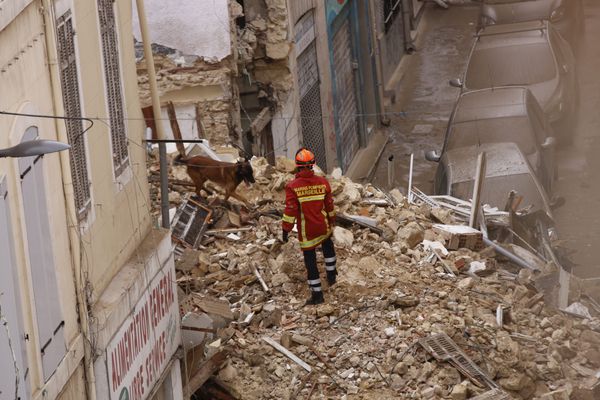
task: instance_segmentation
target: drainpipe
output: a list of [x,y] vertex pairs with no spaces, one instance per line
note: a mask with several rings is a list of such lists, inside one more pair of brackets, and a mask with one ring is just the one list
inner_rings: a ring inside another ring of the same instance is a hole
[[[94,355],[90,343],[90,323],[88,317],[89,307],[85,293],[85,284],[82,280],[81,252],[82,252],[80,239],[78,234],[79,224],[77,223],[73,226],[67,226],[71,251],[71,261],[73,268],[74,281],[76,290],[76,300],[81,332],[84,338],[84,366],[87,400],[96,400],[96,387],[94,367]],[[42,11],[49,73],[53,96],[53,107],[55,114],[59,109],[62,113],[62,101],[60,81],[56,53],[52,51],[57,48],[54,25],[55,17],[51,0],[42,0]],[[69,221],[78,221],[73,190],[71,175],[69,153],[64,151],[59,153],[66,212]],[[64,120],[55,119],[54,123],[59,141],[69,143],[68,138],[64,129]]]
[[380,112],[380,123],[385,126],[390,126],[390,118],[385,114],[384,101],[385,97],[384,90],[384,80],[382,63],[381,44],[376,22],[376,11],[374,1],[369,1],[369,9],[372,35],[373,39],[373,46],[375,54],[375,68],[378,92]]
[[411,19],[412,17],[410,11],[411,9],[410,0],[402,0],[403,27],[404,33],[404,41],[405,49],[408,54],[412,54],[417,49],[412,39],[410,25],[411,27]]
[[[144,0],[136,0],[137,9],[144,51],[152,101],[152,106],[156,129],[157,139],[166,139],[163,129],[161,118],[161,109],[160,102],[156,80],[156,75],[153,55],[151,47],[152,43],[147,24],[144,4]],[[169,212],[168,189],[167,160],[165,143],[159,143],[160,179],[161,211],[161,224],[163,228],[169,229],[170,225]]]

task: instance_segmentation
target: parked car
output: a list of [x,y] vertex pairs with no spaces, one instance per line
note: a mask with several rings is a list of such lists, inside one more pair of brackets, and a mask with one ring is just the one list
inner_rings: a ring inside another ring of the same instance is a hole
[[534,173],[525,156],[515,143],[486,143],[479,145],[467,146],[453,149],[448,151],[441,157],[436,173],[434,185],[434,193],[440,195],[449,195],[466,200],[472,199],[474,178],[478,155],[482,152],[486,152],[486,171],[481,194],[481,203],[504,209],[509,195],[511,191],[516,191],[518,195],[523,197],[519,206],[519,210],[525,210],[529,213],[543,212],[549,219],[553,219],[550,201],[544,189]]
[[556,170],[554,151],[555,140],[553,136],[553,130],[535,98],[528,89],[521,87],[503,87],[462,93],[456,103],[448,124],[441,155],[434,151],[426,152],[426,159],[430,161],[439,161],[444,154],[454,149],[477,145],[492,143],[512,142],[517,144],[528,160],[538,178],[543,184],[547,191],[551,194]]
[[575,49],[584,26],[584,16],[582,2],[581,0],[485,0],[482,4],[480,13],[479,24],[480,27],[495,24],[502,24],[538,20],[548,20],[555,26],[557,30],[571,45]]
[[570,137],[569,127],[574,126],[578,95],[574,58],[568,44],[547,22],[541,21],[488,26],[479,31],[471,52],[464,81],[452,79],[451,84],[462,88],[463,92],[475,90],[513,85],[527,87],[535,96],[551,123],[556,123],[560,134],[566,138]]

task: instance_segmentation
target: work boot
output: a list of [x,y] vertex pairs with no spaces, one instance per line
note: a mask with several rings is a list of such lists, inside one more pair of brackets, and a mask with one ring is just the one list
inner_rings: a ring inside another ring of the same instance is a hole
[[311,291],[311,298],[309,299],[305,302],[305,306],[310,305],[316,305],[324,303],[324,299],[322,291]]
[[335,270],[333,271],[327,271],[327,280],[330,287],[334,285],[336,283],[337,271]]

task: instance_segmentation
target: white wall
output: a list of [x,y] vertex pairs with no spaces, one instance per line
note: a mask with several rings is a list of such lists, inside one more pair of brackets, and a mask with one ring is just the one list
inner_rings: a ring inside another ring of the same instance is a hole
[[24,10],[27,5],[34,0],[0,0],[0,31],[4,29],[20,12]]
[[[210,61],[219,61],[231,54],[231,44],[228,0],[145,0],[145,9],[152,42],[178,50],[187,55],[194,55],[202,57]],[[132,20],[134,35],[137,40],[141,41],[139,22],[135,0],[133,0],[133,16]]]

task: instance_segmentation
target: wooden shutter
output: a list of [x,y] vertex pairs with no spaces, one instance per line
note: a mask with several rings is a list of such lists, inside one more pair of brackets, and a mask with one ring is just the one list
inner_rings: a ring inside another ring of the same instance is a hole
[[[66,117],[81,118],[81,108],[77,61],[76,59],[73,23],[70,9],[57,20],[57,37],[59,65],[63,103]],[[89,177],[87,166],[86,145],[86,138],[82,135],[83,129],[83,120],[66,120],[67,136],[71,145],[70,154],[70,164],[74,190],[74,196],[78,217],[81,221],[86,217],[91,207],[91,199]]]
[[119,55],[119,49],[117,33],[117,27],[114,9],[114,4],[113,0],[98,0],[98,10],[105,78],[108,109],[108,113],[110,121],[111,136],[115,176],[119,176],[126,168],[129,160],[127,139],[125,126],[121,77]]

